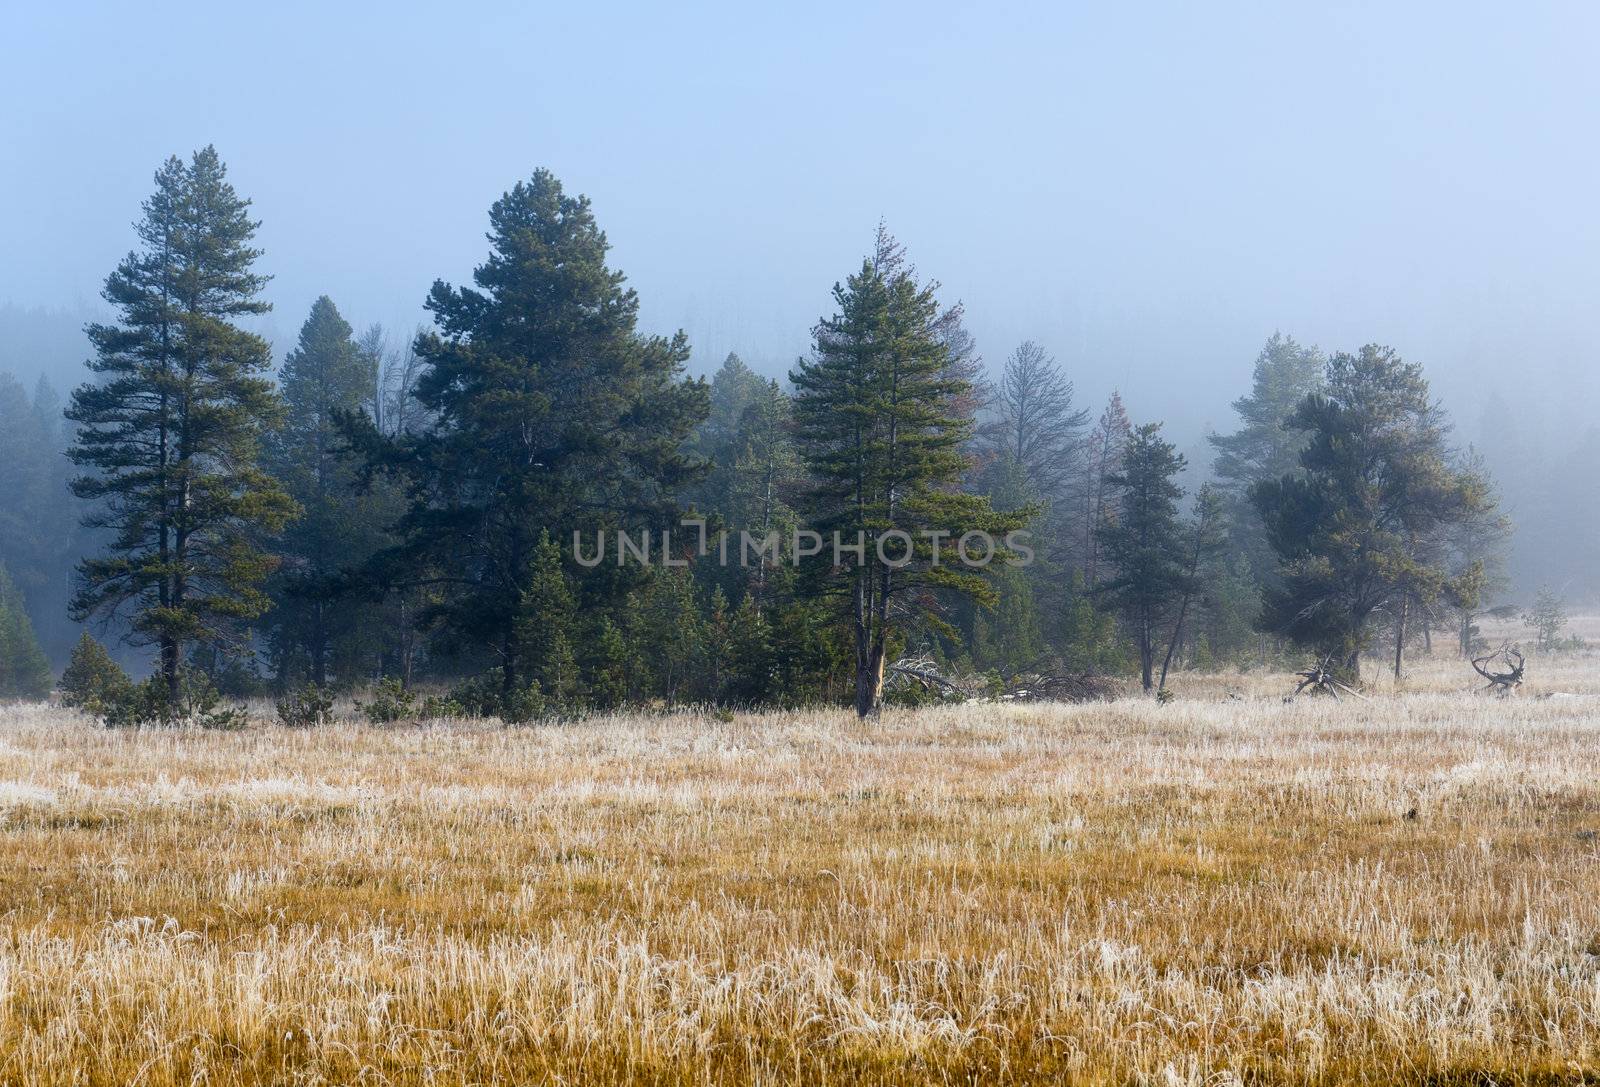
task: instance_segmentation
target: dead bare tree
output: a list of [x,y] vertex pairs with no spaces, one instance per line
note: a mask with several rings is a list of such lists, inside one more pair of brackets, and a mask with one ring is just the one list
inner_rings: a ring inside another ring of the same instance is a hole
[[1037,674],[1019,675],[1013,679],[1003,699],[1010,701],[1043,702],[1082,702],[1115,700],[1122,692],[1119,683],[1112,678],[1091,673],[1075,674]]
[[[1514,695],[1524,681],[1525,659],[1516,645],[1504,645],[1492,653],[1472,660],[1472,667],[1489,683],[1484,690],[1502,696]],[[1491,671],[1488,667],[1498,661],[1504,664],[1505,671]]]
[[[1078,702],[1112,700],[1122,693],[1117,680],[1089,673],[1077,674],[1030,673],[1013,676],[1000,696],[1001,701],[1052,702]],[[969,701],[993,695],[988,678],[977,674],[950,676],[941,674],[933,660],[925,656],[907,656],[886,666],[886,689],[914,687],[949,698]]]

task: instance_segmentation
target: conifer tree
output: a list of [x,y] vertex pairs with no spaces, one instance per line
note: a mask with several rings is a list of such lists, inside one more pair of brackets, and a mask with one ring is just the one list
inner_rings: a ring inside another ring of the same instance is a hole
[[1259,353],[1253,368],[1251,392],[1235,400],[1232,406],[1239,419],[1239,428],[1229,435],[1211,435],[1208,440],[1215,452],[1213,470],[1222,499],[1231,549],[1247,558],[1254,578],[1265,586],[1276,579],[1277,563],[1260,516],[1247,495],[1256,483],[1299,472],[1299,457],[1310,439],[1307,432],[1293,425],[1290,419],[1305,397],[1321,389],[1326,359],[1318,348],[1299,345],[1293,338],[1275,332]]
[[1055,362],[1038,344],[1027,340],[1007,358],[994,395],[995,420],[983,429],[984,444],[992,459],[1019,471],[1031,498],[1049,501],[1055,509],[1068,494],[1070,481],[1078,472],[1089,411],[1076,406],[1074,388]]
[[1132,425],[1119,393],[1114,391],[1087,441],[1084,464],[1084,482],[1081,493],[1084,509],[1083,521],[1085,538],[1082,563],[1085,584],[1091,591],[1098,587],[1101,575],[1101,527],[1113,513],[1113,486],[1109,480],[1120,471],[1125,449],[1132,436]]
[[95,504],[84,523],[110,533],[104,553],[81,562],[73,615],[124,615],[134,642],[159,646],[159,667],[169,701],[181,698],[181,663],[185,646],[221,638],[265,610],[267,599],[259,586],[274,564],[258,539],[282,527],[295,505],[258,464],[262,434],[280,418],[281,406],[265,373],[271,365],[268,343],[234,323],[270,308],[257,297],[267,279],[252,269],[260,253],[251,243],[258,225],[248,216],[249,202],[237,195],[215,150],[208,146],[186,164],[174,157],[163,166],[136,229],[141,247],[123,260],[107,280],[103,296],[119,313],[118,324],[92,324],[87,331],[97,355],[89,364],[98,379],[74,390],[68,416],[78,427],[71,457],[85,473],[72,482],[73,493]]
[[1446,528],[1445,547],[1452,574],[1453,591],[1448,593],[1448,603],[1453,614],[1458,651],[1464,659],[1474,656],[1480,634],[1477,620],[1489,601],[1503,594],[1510,584],[1506,569],[1513,527],[1509,516],[1500,509],[1499,492],[1490,475],[1487,460],[1475,450],[1469,448],[1459,467],[1473,482],[1472,486],[1482,499]]
[[71,465],[64,454],[66,445],[59,398],[47,380],[39,378],[31,398],[10,374],[0,372],[0,564],[5,564],[25,603],[29,618],[48,657],[64,657],[75,633],[67,617],[72,562],[75,549],[73,511],[67,497]]
[[1448,424],[1418,365],[1404,362],[1392,349],[1369,344],[1356,355],[1338,354],[1329,359],[1325,388],[1304,398],[1289,422],[1310,435],[1297,473],[1257,483],[1250,491],[1280,562],[1279,582],[1266,590],[1262,629],[1337,658],[1350,676],[1359,676],[1360,654],[1371,644],[1374,620],[1387,615],[1395,625],[1395,672],[1400,674],[1408,621],[1418,603],[1431,604],[1463,578],[1480,576],[1477,570],[1452,571],[1443,561],[1439,534],[1485,503],[1482,482],[1450,465],[1446,440]]
[[570,706],[577,695],[579,683],[573,645],[575,620],[574,601],[564,572],[560,549],[547,531],[542,531],[535,546],[531,574],[524,588],[518,611],[519,653],[530,677],[538,683],[547,702],[557,707]]
[[60,682],[61,702],[68,707],[79,708],[92,715],[103,715],[132,696],[135,684],[110,656],[103,645],[85,631],[74,648]]
[[318,297],[299,333],[297,345],[286,357],[279,376],[285,421],[268,439],[265,464],[300,508],[302,514],[287,526],[277,546],[282,564],[269,583],[273,606],[263,621],[282,685],[296,671],[320,688],[372,671],[365,652],[379,637],[354,601],[347,575],[386,542],[379,502],[371,490],[357,487],[357,467],[346,453],[339,418],[351,413],[374,411],[379,361],[355,342],[352,329],[329,298]]
[[10,578],[4,566],[0,564],[0,698],[40,699],[47,696],[53,684],[49,665],[35,635],[22,595]]
[[[943,556],[935,561],[929,532],[944,532],[952,541],[971,531],[987,532],[996,540],[1025,523],[1035,511],[997,514],[985,499],[955,490],[967,465],[961,449],[973,429],[963,407],[971,387],[952,372],[952,356],[933,285],[921,285],[899,260],[887,261],[869,259],[833,293],[839,312],[816,325],[814,358],[800,361],[790,376],[797,390],[794,408],[801,451],[817,484],[809,500],[809,523],[828,541],[829,554],[817,561],[818,589],[843,600],[854,649],[854,703],[859,716],[874,714],[879,706],[888,652],[896,630],[903,630],[907,605],[920,609],[930,587],[950,590],[992,602],[995,594],[985,578]],[[862,549],[834,562],[833,540]]]
[[1106,477],[1116,516],[1103,520],[1097,533],[1111,574],[1097,589],[1121,614],[1138,653],[1142,687],[1146,692],[1154,688],[1154,662],[1159,640],[1176,602],[1194,587],[1185,565],[1185,534],[1178,515],[1177,502],[1184,493],[1175,481],[1186,462],[1170,442],[1160,437],[1160,423],[1136,427],[1122,452],[1120,468]]
[[[381,553],[375,569],[395,587],[425,581],[443,592],[419,617],[498,670],[502,698],[511,698],[538,671],[519,632],[539,622],[530,593],[541,533],[548,532],[566,554],[576,532],[591,540],[601,531],[659,531],[677,524],[676,496],[702,473],[700,462],[684,452],[687,439],[708,408],[705,384],[682,377],[689,349],[682,334],[667,338],[637,333],[638,297],[606,263],[608,243],[584,197],[568,197],[554,175],[542,169],[498,200],[490,210],[490,256],[474,273],[475,288],[435,283],[427,303],[437,326],[414,343],[422,367],[412,390],[419,417],[414,431],[384,437],[369,422],[352,421],[352,437],[377,466],[398,471],[406,480],[411,503],[397,527],[402,543]],[[580,611],[594,615],[621,602],[639,573],[609,564],[569,572]]]

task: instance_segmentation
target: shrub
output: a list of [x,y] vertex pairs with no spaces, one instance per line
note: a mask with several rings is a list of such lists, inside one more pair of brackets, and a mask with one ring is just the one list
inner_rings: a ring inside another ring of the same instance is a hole
[[509,725],[524,723],[544,716],[549,708],[540,685],[535,680],[507,697],[502,695],[502,672],[498,669],[493,669],[459,685],[450,692],[449,699],[460,707],[467,716],[482,717],[496,716]]
[[460,703],[448,696],[430,695],[422,701],[418,714],[419,718],[425,720],[452,718],[461,718],[470,716],[466,708]]
[[331,722],[334,702],[332,695],[311,682],[298,691],[292,692],[275,702],[277,717],[284,726],[292,728],[310,728]]
[[101,643],[85,631],[75,646],[59,686],[62,704],[96,716],[104,716],[108,709],[132,697],[135,685],[125,671],[114,661]]
[[413,714],[416,701],[414,694],[408,691],[398,677],[385,677],[376,687],[371,701],[357,704],[369,722],[376,724],[386,724],[410,718]]
[[198,670],[186,669],[180,674],[180,689],[176,700],[170,698],[165,678],[159,673],[130,688],[124,696],[103,707],[98,713],[106,727],[184,726],[211,729],[236,729],[244,727],[249,719],[242,707],[226,705],[207,676]]

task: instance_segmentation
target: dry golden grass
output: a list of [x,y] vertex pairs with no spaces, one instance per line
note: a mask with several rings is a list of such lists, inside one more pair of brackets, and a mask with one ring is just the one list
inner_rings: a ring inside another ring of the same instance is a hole
[[0,1082],[41,1084],[504,1083],[1536,1083],[1577,1082],[1600,1067],[1600,687],[1593,658],[1532,663],[1530,691],[1515,701],[1476,697],[1463,664],[1439,661],[1371,702],[1280,701],[1284,677],[1179,677],[1180,702],[891,712],[871,726],[834,711],[716,719],[690,714],[510,730],[472,724],[231,733],[109,732],[43,707],[0,711]]

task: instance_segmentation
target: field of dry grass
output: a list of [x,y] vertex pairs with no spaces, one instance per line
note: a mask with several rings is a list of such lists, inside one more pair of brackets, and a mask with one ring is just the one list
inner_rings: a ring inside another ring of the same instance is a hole
[[1420,665],[1404,690],[1365,701],[1281,703],[1284,677],[1180,677],[1174,705],[975,706],[887,715],[867,726],[841,712],[616,718],[511,730],[479,724],[119,734],[49,708],[0,707],[0,1083],[36,1084],[465,1083],[1580,1083],[1600,1065],[1600,660],[1532,664],[1530,689],[1515,701],[1476,697],[1459,662]]

